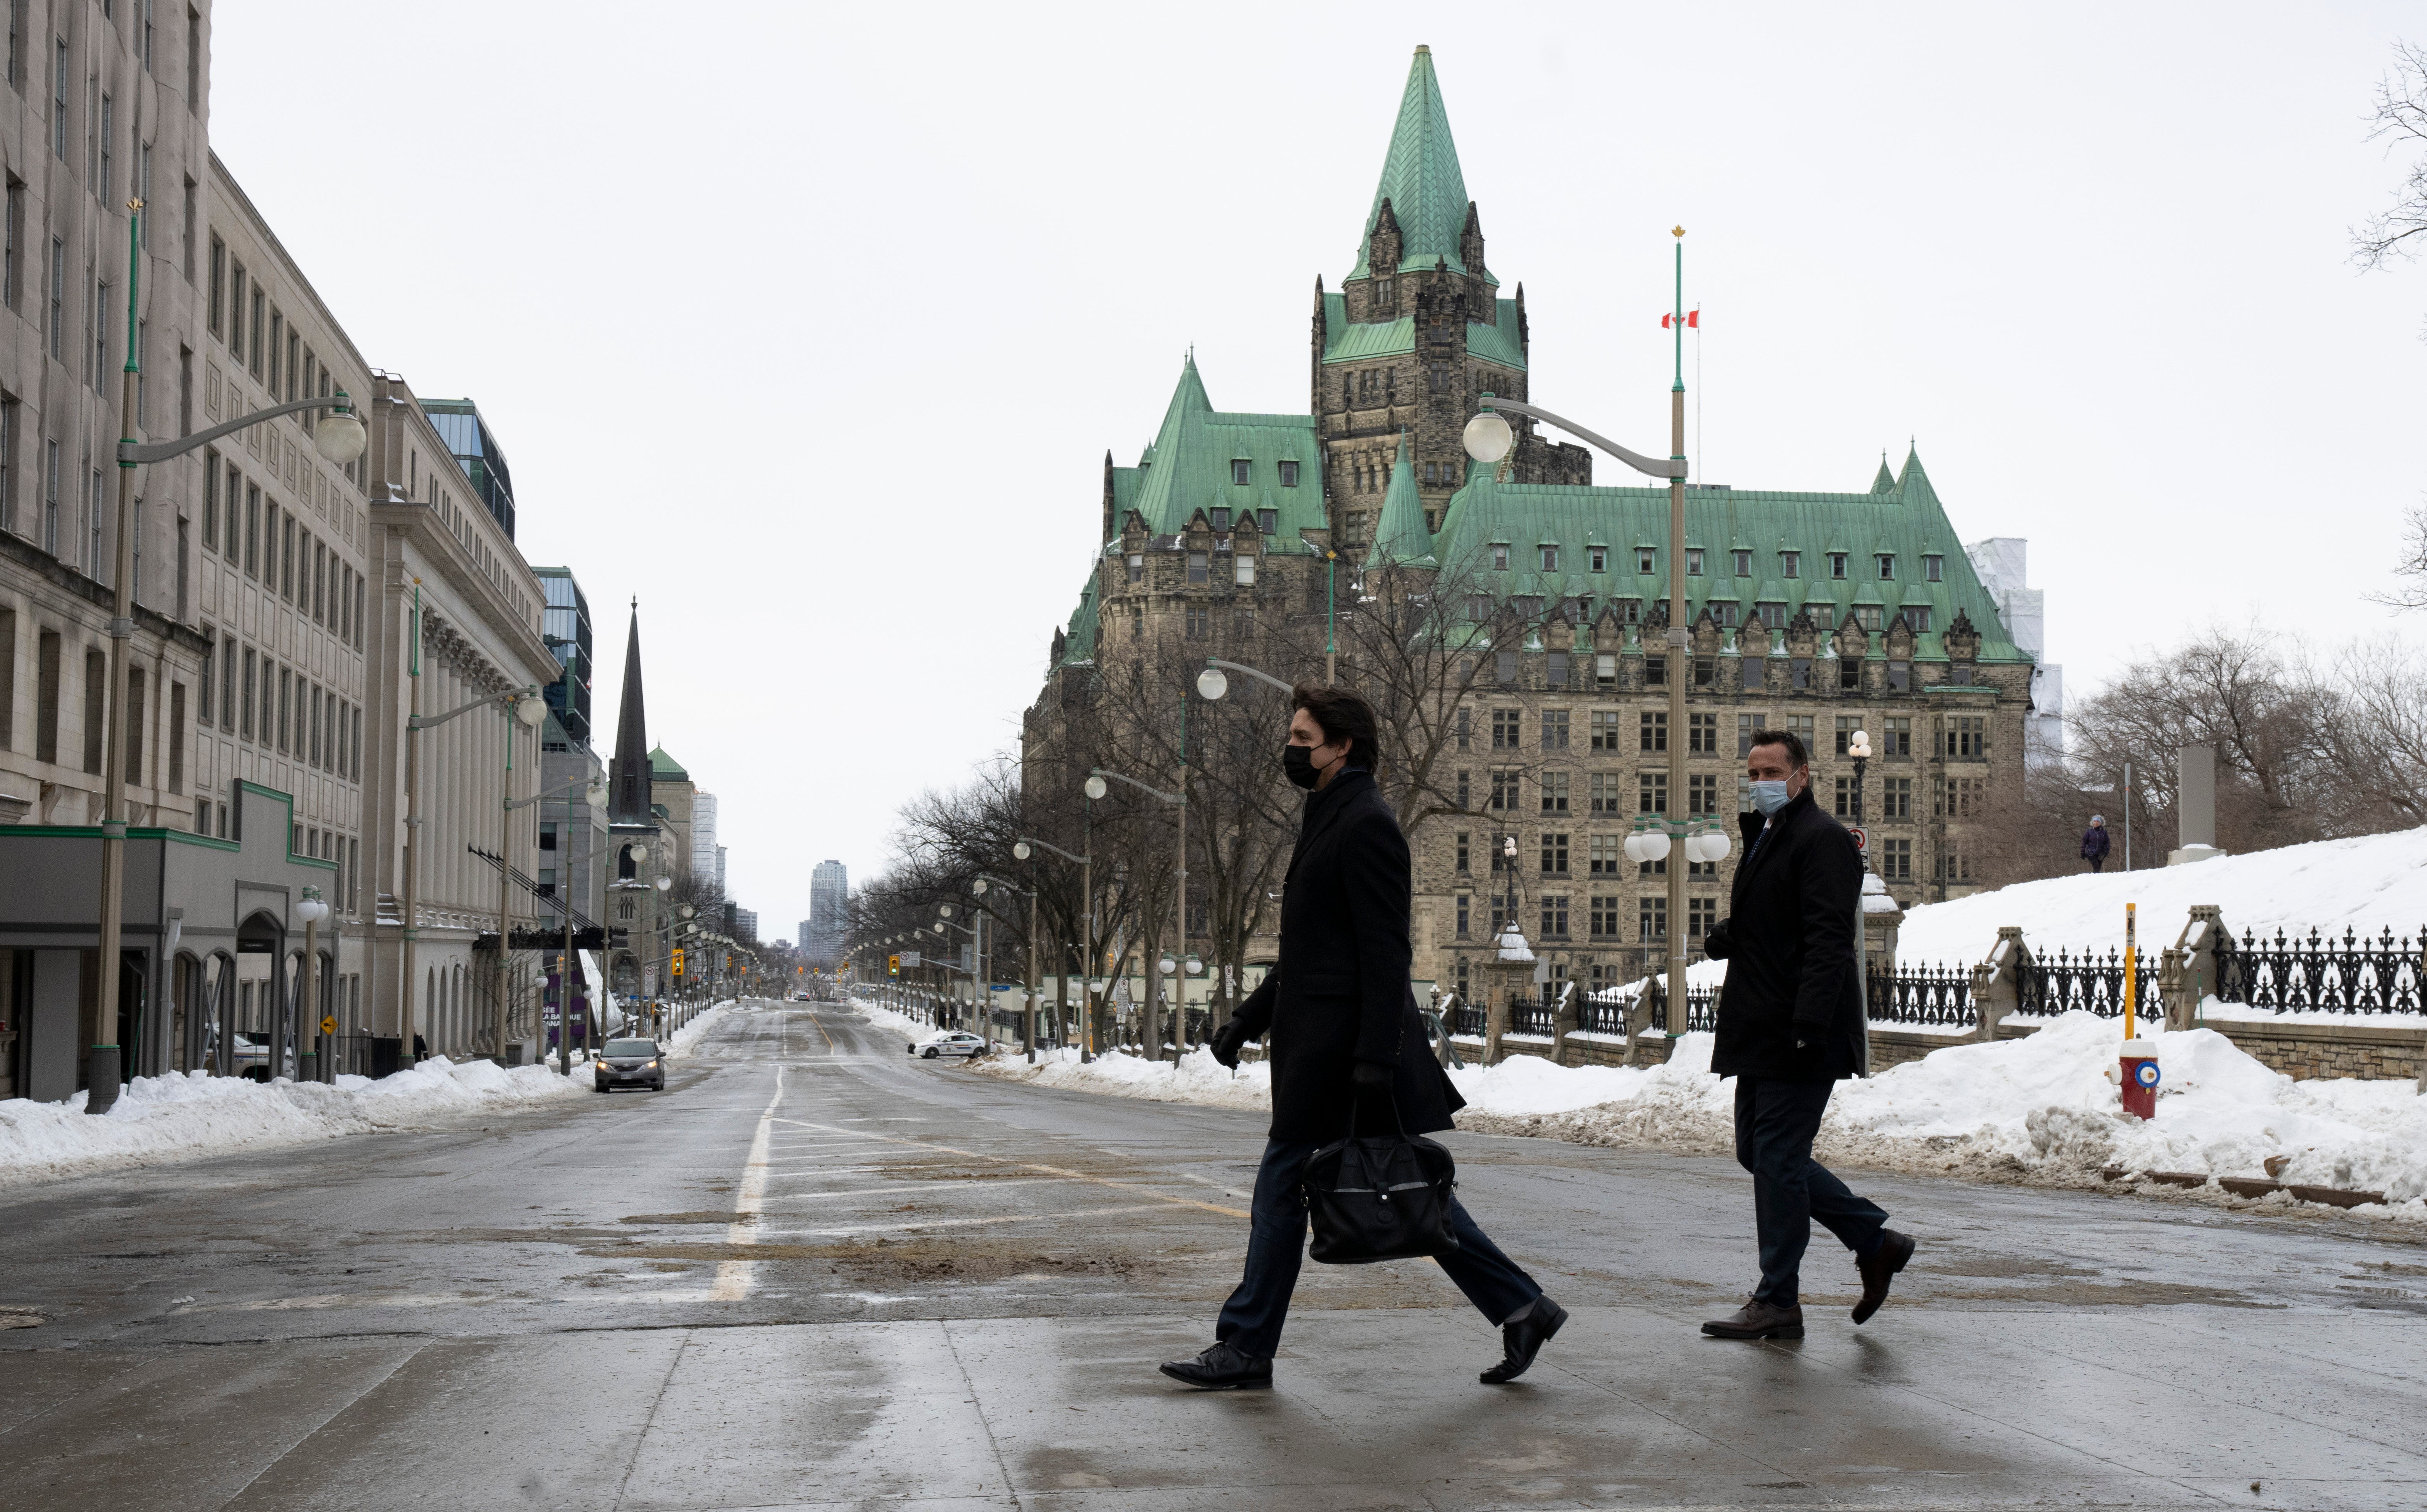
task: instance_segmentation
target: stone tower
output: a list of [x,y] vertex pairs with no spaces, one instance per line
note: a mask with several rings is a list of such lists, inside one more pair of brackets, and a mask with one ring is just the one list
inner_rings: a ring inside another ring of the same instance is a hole
[[[1429,529],[1467,478],[1462,428],[1484,392],[1522,400],[1529,398],[1523,287],[1506,300],[1488,267],[1478,208],[1467,195],[1429,48],[1417,47],[1354,267],[1336,295],[1317,281],[1312,323],[1311,402],[1326,457],[1326,501],[1334,536],[1353,561],[1369,547],[1388,496],[1403,433],[1409,465]],[[1549,443],[1524,427],[1514,454],[1513,481],[1588,485],[1591,461],[1583,447]]]

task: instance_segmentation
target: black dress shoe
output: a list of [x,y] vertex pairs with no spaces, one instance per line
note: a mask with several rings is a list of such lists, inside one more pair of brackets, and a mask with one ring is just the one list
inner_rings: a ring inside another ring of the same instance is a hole
[[1857,1259],[1858,1269],[1864,1287],[1862,1297],[1852,1311],[1852,1321],[1859,1325],[1877,1312],[1887,1297],[1894,1276],[1906,1267],[1915,1250],[1915,1240],[1908,1234],[1882,1228],[1881,1245],[1866,1259]]
[[1501,1362],[1482,1372],[1479,1378],[1483,1384],[1502,1384],[1515,1379],[1528,1369],[1541,1346],[1554,1337],[1569,1315],[1559,1306],[1542,1294],[1503,1326],[1505,1358]]
[[1219,1341],[1192,1358],[1163,1363],[1158,1369],[1167,1376],[1201,1390],[1224,1390],[1248,1388],[1269,1388],[1272,1383],[1272,1359],[1246,1355],[1226,1341]]
[[1751,1340],[1774,1338],[1801,1339],[1805,1334],[1800,1306],[1783,1308],[1750,1298],[1745,1306],[1726,1318],[1705,1322],[1702,1326],[1702,1333],[1717,1338]]

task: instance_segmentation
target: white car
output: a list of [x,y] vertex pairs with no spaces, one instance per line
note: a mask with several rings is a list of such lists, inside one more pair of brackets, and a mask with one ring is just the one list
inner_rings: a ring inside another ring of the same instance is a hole
[[949,1031],[938,1032],[907,1047],[908,1053],[926,1059],[936,1059],[945,1056],[959,1056],[971,1057],[987,1053],[987,1042],[980,1036],[967,1032]]

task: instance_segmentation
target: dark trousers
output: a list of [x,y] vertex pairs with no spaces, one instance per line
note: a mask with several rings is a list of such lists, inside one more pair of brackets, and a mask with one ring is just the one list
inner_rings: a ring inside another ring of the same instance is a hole
[[1753,1177],[1762,1279],[1754,1299],[1783,1308],[1800,1306],[1800,1269],[1815,1217],[1859,1257],[1877,1248],[1888,1214],[1875,1204],[1851,1193],[1840,1179],[1812,1158],[1811,1148],[1834,1083],[1795,1082],[1738,1077],[1735,1109],[1735,1152],[1739,1163]]
[[2093,873],[2097,873],[2102,870],[2105,854],[2088,857],[2090,867]]
[[[1269,1140],[1260,1166],[1251,1205],[1251,1227],[1243,1280],[1221,1309],[1214,1336],[1251,1356],[1269,1358],[1276,1355],[1291,1296],[1305,1255],[1308,1218],[1296,1191],[1308,1158],[1319,1146],[1315,1142]],[[1542,1288],[1495,1246],[1453,1195],[1452,1223],[1460,1249],[1436,1261],[1490,1322],[1497,1326],[1542,1294]]]

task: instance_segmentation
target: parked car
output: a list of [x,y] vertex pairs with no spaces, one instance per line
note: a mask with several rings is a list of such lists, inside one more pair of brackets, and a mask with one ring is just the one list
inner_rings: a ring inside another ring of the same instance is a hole
[[603,1094],[620,1086],[644,1086],[661,1093],[665,1087],[662,1051],[655,1039],[627,1038],[610,1040],[604,1045],[595,1065],[595,1090]]
[[966,1032],[946,1030],[907,1047],[908,1052],[920,1058],[935,1059],[945,1056],[971,1057],[986,1053],[989,1045],[982,1036]]
[[[228,1052],[229,1074],[263,1082],[272,1080],[269,1068],[270,1051],[269,1034],[232,1030]],[[217,1030],[205,1031],[204,1065],[216,1066],[218,1051]],[[292,1080],[298,1073],[294,1048],[290,1045],[284,1055],[281,1075]]]

